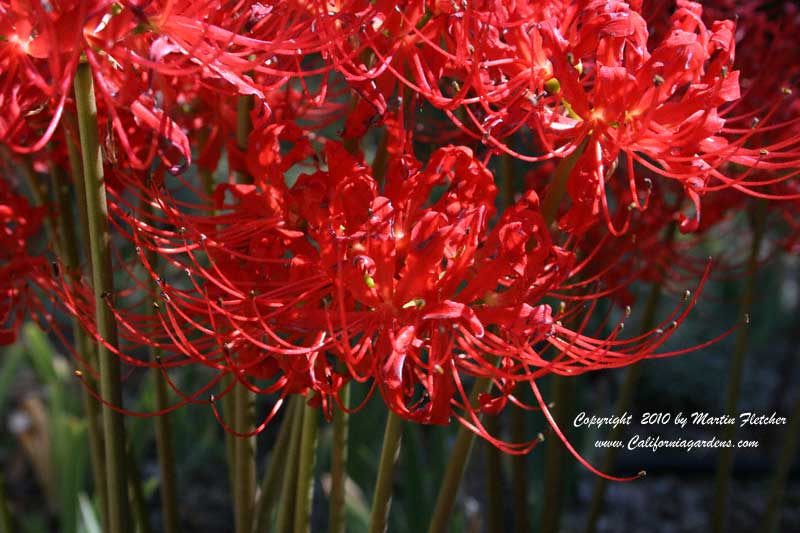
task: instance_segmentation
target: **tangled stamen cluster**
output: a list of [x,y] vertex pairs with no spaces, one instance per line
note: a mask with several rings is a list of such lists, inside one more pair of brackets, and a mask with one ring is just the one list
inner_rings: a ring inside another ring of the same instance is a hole
[[[479,415],[495,415],[509,405],[542,412],[561,438],[536,382],[548,374],[568,376],[688,352],[663,346],[689,315],[709,274],[710,263],[694,254],[702,235],[747,209],[748,197],[783,201],[784,219],[796,228],[799,119],[790,84],[796,77],[797,53],[774,59],[788,75],[775,83],[760,83],[753,50],[737,46],[737,26],[730,20],[709,20],[700,4],[683,0],[646,14],[639,1],[456,2],[347,0],[336,2],[100,1],[0,1],[0,142],[42,175],[47,161],[78,161],[72,80],[81,61],[93,72],[117,287],[103,298],[119,325],[119,345],[99,335],[93,290],[80,268],[48,270],[46,254],[27,255],[45,217],[44,206],[33,208],[3,180],[0,201],[4,231],[0,259],[0,341],[10,342],[28,310],[60,334],[54,307],[75,317],[89,334],[132,369],[159,369],[178,398],[174,406],[205,402],[231,432],[215,403],[239,385],[273,400],[256,433],[265,427],[289,395],[304,394],[327,415],[344,408],[338,394],[348,381],[362,382],[398,416],[427,425],[458,421],[509,453],[527,453],[540,439],[508,444],[486,430]],[[649,331],[629,336],[613,309],[598,321],[598,302],[609,297],[624,307],[632,304],[636,280],[696,288]],[[778,41],[796,33],[788,22],[778,26],[758,2],[746,3],[754,21],[740,32],[759,41]],[[174,374],[188,365],[209,368],[212,376],[198,391],[182,391]],[[468,382],[490,380],[492,391],[470,399]],[[80,164],[73,162],[67,181],[81,181]],[[536,405],[523,403],[523,387],[532,389]]]

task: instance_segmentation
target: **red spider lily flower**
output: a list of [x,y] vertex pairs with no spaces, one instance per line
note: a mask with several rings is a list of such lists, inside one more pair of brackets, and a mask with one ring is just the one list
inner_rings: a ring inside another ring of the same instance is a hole
[[[458,126],[493,149],[531,162],[566,156],[583,145],[587,146],[569,184],[573,205],[562,221],[563,229],[581,234],[601,216],[613,234],[625,233],[626,225],[614,225],[605,188],[608,181],[620,179],[629,184],[633,207],[640,211],[641,167],[681,183],[695,214],[681,218],[681,231],[688,232],[699,228],[701,195],[730,187],[750,195],[775,197],[762,189],[771,182],[760,179],[754,169],[793,169],[798,135],[788,133],[781,141],[752,146],[783,102],[766,111],[756,130],[727,127],[741,119],[730,115],[731,103],[740,99],[739,72],[734,69],[734,25],[730,20],[703,24],[701,5],[681,0],[669,20],[669,31],[652,47],[640,3],[598,2],[504,6],[429,6],[411,2],[401,13],[379,3],[362,12],[361,36],[348,42],[335,39],[331,53],[336,65],[360,95],[345,131],[345,137],[359,137],[369,125],[387,117],[394,101],[412,94],[445,111]],[[537,134],[540,154],[528,156],[517,152],[501,141],[524,127]],[[784,131],[788,124],[771,124]]]
[[[689,174],[683,181],[687,194],[699,210],[697,189],[705,184],[700,173],[709,171],[717,158],[719,145],[711,138],[723,127],[716,108],[738,97],[738,73],[730,68],[733,58],[732,23],[715,23],[713,30],[708,30],[699,21],[699,6],[684,1],[671,19],[672,31],[661,44],[649,52],[642,19],[624,3],[589,6],[584,14],[592,17],[603,30],[584,34],[572,39],[566,38],[554,27],[544,27],[544,39],[560,47],[565,54],[555,55],[554,74],[559,81],[559,92],[575,119],[576,136],[588,136],[586,148],[570,179],[570,194],[574,204],[560,223],[566,230],[583,232],[598,215],[604,214],[610,231],[620,233],[611,223],[604,184],[615,172],[617,160],[622,156],[635,207],[640,208],[633,164],[650,165],[657,174],[673,178]],[[561,56],[571,54],[585,66],[580,73]],[[593,77],[592,92],[587,94],[581,76]],[[638,24],[620,24],[627,18],[609,15],[627,12],[629,21],[638,20]],[[595,50],[599,53],[593,58],[586,58],[586,53]],[[710,153],[703,155],[704,143],[710,148]],[[684,219],[682,227],[689,230],[689,223]]]
[[18,152],[28,153],[37,151],[45,146],[57,126],[71,87],[72,74],[77,64],[78,56],[73,43],[79,37],[74,25],[69,27],[65,24],[66,18],[78,16],[77,3],[58,4],[56,10],[48,9],[39,2],[14,2],[0,3],[0,67],[0,98],[4,111],[0,121],[0,140]]
[[[567,64],[556,65],[560,91],[570,113],[576,115],[578,131],[589,136],[587,147],[570,180],[570,189],[573,205],[561,223],[566,230],[583,232],[601,212],[611,233],[625,232],[625,226],[618,228],[612,223],[604,186],[618,174],[624,174],[630,186],[631,207],[642,210],[637,193],[636,166],[643,166],[662,177],[679,180],[694,209],[693,217],[681,216],[680,231],[696,231],[700,225],[701,196],[709,192],[730,188],[755,196],[774,198],[792,198],[776,196],[763,188],[771,183],[792,178],[795,171],[770,181],[759,178],[760,172],[794,168],[797,134],[791,132],[792,121],[765,126],[764,122],[754,121],[755,127],[739,128],[728,126],[742,120],[729,114],[739,97],[739,72],[732,70],[735,44],[732,22],[714,22],[709,29],[700,20],[701,6],[690,2],[678,2],[678,9],[670,19],[671,31],[657,47],[647,53],[646,40],[628,42],[627,57],[617,54],[603,60],[598,57],[583,71],[591,79],[593,69],[592,98],[587,100],[584,86],[574,82],[578,76]],[[790,108],[789,102],[780,101],[764,111],[763,120],[774,120],[776,110]],[[761,134],[771,130],[783,131],[785,135],[778,141],[762,142]],[[575,41],[562,40],[564,50],[573,50]],[[615,32],[600,32],[613,42]],[[631,49],[643,51],[640,57],[631,57]],[[775,88],[771,101],[780,92]],[[551,40],[560,37],[553,32]]]
[[[759,147],[759,164],[753,168],[733,157],[726,173],[731,175],[744,174],[742,185],[751,189],[754,196],[769,199],[796,198],[795,186],[797,173],[797,158],[796,139],[800,132],[800,105],[791,88],[796,85],[800,73],[798,51],[792,44],[800,25],[800,14],[795,6],[788,4],[778,6],[757,0],[740,5],[742,16],[737,25],[736,40],[740,45],[737,63],[742,71],[742,99],[725,109],[726,131],[729,135],[749,135],[749,145]],[[721,2],[706,7],[713,12],[730,12],[730,7]]]
[[[326,326],[333,345],[327,349],[345,361],[353,379],[376,383],[388,407],[404,418],[424,423],[445,424],[454,416],[490,441],[516,453],[529,450],[535,442],[507,445],[488,434],[475,416],[475,409],[462,391],[465,376],[488,377],[496,381],[502,396],[481,398],[484,411],[495,411],[507,402],[516,384],[551,373],[571,375],[599,368],[621,366],[652,355],[674,328],[626,341],[617,340],[618,329],[610,339],[598,340],[580,333],[586,323],[579,320],[577,333],[562,325],[577,316],[578,308],[569,308],[557,322],[549,306],[539,303],[544,295],[558,292],[566,279],[576,272],[573,253],[553,245],[538,209],[538,199],[530,194],[506,212],[493,230],[487,227],[496,192],[489,172],[463,148],[438,149],[424,168],[414,164],[394,167],[400,172],[387,174],[384,196],[366,167],[332,143],[327,144],[328,170],[301,177],[290,193],[307,201],[296,204],[300,218],[306,220],[308,235],[319,248],[321,272],[327,271],[331,286],[330,308],[301,310],[298,315],[304,328]],[[543,354],[548,344],[562,353],[555,360],[547,360]],[[678,323],[686,317],[686,309],[672,317]],[[441,195],[431,203],[431,196],[437,189]],[[463,408],[465,415],[455,414],[454,407]]]
[[[271,9],[249,2],[232,6],[213,3],[200,7],[190,2],[90,2],[80,0],[52,5],[36,1],[3,3],[0,7],[0,24],[4,38],[0,45],[0,57],[3,67],[0,79],[0,101],[9,112],[0,121],[0,139],[16,151],[26,153],[40,150],[51,139],[72,90],[72,78],[79,59],[87,61],[92,68],[99,105],[126,160],[134,168],[146,170],[157,152],[176,173],[185,164],[174,155],[163,152],[172,150],[188,163],[192,157],[187,136],[172,118],[198,88],[224,95],[255,95],[260,113],[269,115],[266,93],[281,88],[290,78],[323,77],[329,67],[323,64],[307,73],[297,57],[318,53],[320,47],[317,35],[309,31],[315,20],[308,6],[287,4]],[[324,81],[317,104],[323,104],[328,83]]]
[[[0,8],[5,39],[2,44],[4,64],[0,96],[11,111],[1,126],[2,141],[19,153],[38,152],[50,141],[60,120],[72,90],[72,82],[75,70],[82,54],[93,67],[98,93],[105,104],[111,104],[109,114],[118,135],[132,162],[144,167],[149,163],[140,161],[129,147],[127,132],[119,120],[116,107],[128,106],[140,124],[153,130],[162,132],[190,157],[187,145],[181,143],[168,120],[146,100],[146,91],[141,89],[143,80],[128,72],[125,80],[118,80],[122,67],[109,52],[109,46],[134,27],[119,23],[125,16],[116,16],[118,12],[111,2],[89,2],[83,1],[63,2],[53,5],[34,1],[21,3],[13,2]],[[116,97],[125,86],[129,95],[134,87],[140,88],[138,94],[113,102],[112,94]],[[36,99],[24,98],[30,94],[36,94]]]

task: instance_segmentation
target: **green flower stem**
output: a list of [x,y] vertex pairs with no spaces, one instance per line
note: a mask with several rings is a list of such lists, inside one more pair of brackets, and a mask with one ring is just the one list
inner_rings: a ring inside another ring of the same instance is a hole
[[84,199],[85,197],[85,187],[82,179],[83,173],[83,168],[80,150],[74,141],[80,136],[77,132],[77,117],[67,113],[62,122],[71,174],[73,178],[73,182],[80,223],[80,233],[77,238],[83,241],[85,246],[88,246],[88,216]]
[[[637,384],[641,375],[641,364],[638,363],[627,367],[614,407],[613,414],[622,413],[628,410],[632,402]],[[606,479],[598,477],[595,481],[587,521],[586,532],[593,533],[596,529],[596,524],[601,512],[606,487],[608,483]],[[654,327],[656,314],[662,293],[661,283],[653,283],[644,310],[641,330],[643,334]],[[603,461],[601,471],[609,472],[614,468],[619,450],[611,447],[606,453]],[[619,425],[609,431],[607,440],[620,440],[623,432],[623,426]]]
[[[79,283],[79,240],[74,231],[74,216],[68,181],[61,168],[51,164],[51,175],[54,181],[53,188],[57,193],[59,204],[59,229],[62,237],[60,254],[69,272],[72,283]],[[104,530],[108,530],[108,511],[104,453],[100,412],[100,404],[84,389],[84,407],[87,414],[90,439],[90,453],[96,490],[99,498],[101,520]],[[80,240],[90,242],[88,215],[85,200],[85,182],[79,177],[83,175],[83,167],[80,152],[73,141],[73,134],[76,120],[74,116],[66,115],[64,121],[64,133],[72,175],[76,177],[74,181],[80,220]],[[128,456],[127,472],[128,476],[128,492],[138,527],[138,531],[146,533],[151,530],[145,506],[141,481],[135,459],[126,445]],[[84,332],[77,320],[73,319],[73,327],[77,348],[91,367],[97,367],[97,357],[96,346]],[[88,374],[83,377],[90,388],[96,388],[95,382]]]
[[77,270],[80,266],[79,247],[76,235],[74,231],[74,222],[73,202],[70,192],[70,187],[68,178],[60,167],[52,162],[49,167],[52,187],[56,194],[58,206],[57,212],[58,232],[62,238],[59,243],[58,252],[61,261],[68,271],[67,276],[72,283],[77,282],[79,277]]
[[[456,496],[468,462],[475,439],[475,434],[463,425],[460,425],[456,438],[439,492],[429,528],[429,533],[444,533],[449,522]],[[490,378],[481,377],[476,379],[471,392],[469,401],[473,407],[478,405],[478,398],[481,394],[486,393],[490,390],[492,382]]]
[[[78,239],[74,229],[74,216],[68,178],[58,165],[52,164],[50,168],[53,183],[58,199],[58,222],[62,237],[60,254],[61,260],[67,271],[67,277],[72,285],[79,283],[80,260]],[[100,502],[101,523],[105,524],[106,514],[105,466],[100,415],[101,410],[100,403],[90,395],[86,388],[82,388],[82,401],[88,424],[88,430],[91,466],[94,486]],[[96,352],[77,318],[72,317],[72,328],[76,346],[83,359],[91,366],[97,367]],[[80,157],[76,147],[69,139],[68,144],[71,161]],[[96,389],[96,382],[84,367],[84,379],[91,388]],[[82,168],[78,166],[77,171],[73,168],[76,183],[81,183]],[[80,226],[85,229],[86,225]],[[79,200],[78,204],[83,205]]]
[[295,506],[298,467],[300,454],[300,446],[302,437],[303,421],[305,414],[304,398],[296,395],[295,400],[297,405],[295,409],[295,418],[291,427],[291,433],[287,453],[282,459],[285,468],[281,485],[281,495],[277,518],[276,533],[291,533],[293,524],[293,514]]
[[[756,202],[751,221],[752,239],[745,282],[739,305],[740,316],[748,315],[752,306],[759,255],[765,231],[768,202],[762,199]],[[711,518],[711,532],[716,533],[724,533],[729,488],[733,467],[733,448],[722,448],[720,452],[715,481],[714,503]],[[729,415],[736,416],[749,337],[749,326],[743,325],[738,329],[735,343],[733,360],[729,378],[724,412]],[[735,425],[727,425],[723,431],[722,440],[733,440],[735,433]]]
[[[164,533],[177,533],[180,528],[175,462],[170,414],[165,414],[154,418],[154,422],[160,479],[160,494],[162,506],[162,525]],[[161,412],[169,407],[168,399],[167,384],[160,367],[155,367],[150,371],[155,392],[156,410]],[[152,269],[158,270],[158,255],[155,250],[147,249],[147,259]],[[151,347],[150,352],[151,363],[160,363],[161,348]],[[151,204],[144,198],[140,204],[143,213],[147,216],[153,213]],[[150,291],[156,295],[160,292],[156,281],[150,279]],[[147,302],[145,311],[155,317],[156,309]]]
[[267,530],[279,493],[282,476],[286,468],[286,459],[294,426],[301,424],[302,408],[302,398],[294,395],[287,403],[285,418],[282,422],[276,442],[270,455],[269,466],[262,480],[256,505],[251,533],[257,533]]
[[[458,431],[457,436],[440,489],[429,530],[430,533],[439,533],[444,532],[450,517],[460,483],[466,468],[474,441],[475,434],[462,425]],[[550,225],[554,221],[561,201],[566,193],[569,175],[586,146],[586,140],[571,154],[562,160],[556,169],[554,182],[542,206],[542,211],[546,224]],[[492,382],[490,378],[483,377],[476,379],[470,394],[470,401],[473,406],[478,404],[477,398],[484,393],[488,393],[491,388]]]
[[[347,475],[348,448],[349,430],[348,426],[349,420],[349,414],[343,410],[335,408],[333,418],[333,433],[331,467],[331,482],[329,512],[329,523],[328,532],[333,533],[344,533],[346,524],[346,508],[345,491]],[[348,407],[350,399],[350,384],[346,383],[339,392],[340,400],[344,407]]]
[[[256,488],[256,436],[246,438],[235,438],[233,442],[233,462],[234,466],[233,481],[236,533],[249,533],[252,527]],[[231,391],[233,412],[234,429],[240,433],[251,433],[254,427],[255,405],[255,394],[238,382]],[[236,138],[238,147],[245,153],[247,149],[248,137],[252,129],[250,113],[253,103],[252,96],[239,96],[237,100],[237,121]],[[239,183],[252,183],[252,177],[243,172],[237,174]]]
[[[226,461],[227,465],[229,486],[231,487],[231,492],[235,493],[236,480],[234,475],[235,471],[235,437],[231,433],[225,432]],[[214,174],[210,168],[198,166],[198,174],[203,185],[203,190],[209,199],[210,207],[214,207],[213,198],[213,194],[215,190],[215,183]],[[222,411],[225,417],[233,421],[234,405],[234,394],[227,394],[221,398]],[[205,148],[210,136],[210,128],[206,127],[199,131],[199,146],[201,151]],[[235,378],[228,374],[221,379],[220,388],[227,391]],[[213,215],[217,214],[216,209],[210,209],[209,213]]]
[[[502,480],[502,456],[500,450],[489,442],[484,443],[486,454],[487,496],[487,529],[489,533],[505,533],[504,520],[504,498]],[[489,432],[494,435],[498,435],[500,427],[498,416],[491,416],[486,419],[486,427]]]
[[[113,275],[110,250],[110,240],[101,147],[98,141],[97,116],[91,69],[88,63],[82,62],[78,65],[74,84],[82,153],[84,190],[88,221],[96,318],[98,334],[110,345],[118,346],[117,332],[113,314],[107,304],[105,299],[113,297]],[[125,442],[123,416],[106,405],[102,407],[107,484],[108,529],[116,533],[128,532],[127,484]],[[112,405],[122,406],[119,360],[104,343],[98,343],[98,353],[101,395]]]
[[[256,443],[255,437],[236,437],[234,443],[234,475],[235,483],[234,488],[235,524],[237,533],[249,533],[252,527],[253,507],[255,499],[256,477],[255,461]],[[237,383],[232,392],[234,399],[234,428],[241,433],[252,431],[255,405],[253,396],[247,388]]]
[[[96,442],[93,437],[90,441],[90,452],[95,490],[98,498],[101,525],[104,531],[108,531],[108,510],[105,465],[105,455],[101,411],[101,404],[86,392],[85,408],[89,422],[90,435],[95,432],[98,436]],[[76,248],[80,249],[79,243],[83,242],[86,247],[89,242],[89,225],[85,199],[85,185],[83,179],[83,167],[80,150],[74,140],[79,138],[76,114],[66,113],[62,123],[70,168],[80,223],[78,227],[81,234],[73,236],[76,242]],[[94,343],[80,327],[80,335],[76,337],[78,348],[91,367],[98,368],[97,351]],[[92,389],[97,390],[96,381],[87,374],[84,378]],[[71,216],[65,221],[71,228],[75,227]]]
[[766,533],[778,533],[781,514],[781,505],[783,501],[787,479],[798,448],[798,438],[800,431],[800,396],[798,396],[789,418],[789,423],[786,429],[787,434],[779,458],[774,475],[770,483],[770,488],[766,510],[763,522],[764,526],[762,530]]
[[[226,461],[228,468],[228,480],[233,494],[236,485],[235,472],[235,444],[236,440],[233,434],[225,431]],[[215,188],[213,172],[207,168],[199,168],[199,174],[206,194],[211,198]],[[230,420],[234,421],[234,394],[230,393],[223,396],[221,399],[222,410],[225,417]],[[222,390],[228,390],[235,378],[229,374],[222,377],[220,385]],[[207,140],[208,132],[203,130],[202,134],[201,145]],[[216,209],[210,212],[216,215]]]
[[393,482],[394,467],[399,454],[403,429],[403,419],[390,410],[387,417],[375,489],[372,504],[369,528],[369,533],[384,533],[388,525],[388,518],[391,501]]
[[[168,533],[177,533],[180,529],[179,508],[178,504],[176,472],[171,422],[168,413],[155,418],[155,428],[157,452],[159,460],[160,492],[163,514],[162,518],[163,532]],[[156,397],[156,410],[163,410],[168,406],[166,382],[159,369],[152,369],[152,377],[154,382]],[[154,360],[160,357],[160,349],[152,349],[150,357]]]
[[[561,502],[563,494],[563,473],[565,464],[565,451],[560,440],[556,438],[547,439],[544,460],[545,461],[543,482],[544,486],[541,527],[541,531],[545,533],[556,533],[559,529]],[[568,416],[571,406],[571,401],[575,393],[575,380],[561,376],[554,375],[551,382],[552,386],[551,393],[554,405],[552,412],[554,419],[561,424]]]
[[308,533],[310,530],[313,496],[318,427],[318,409],[306,403],[303,408],[303,419],[300,445],[295,503],[294,526],[293,533]]
[[[561,479],[564,459],[564,452],[561,443],[556,439],[549,439],[546,445],[545,453],[543,518],[541,525],[542,531],[548,533],[556,530],[558,526],[562,483]],[[543,217],[547,225],[551,226],[556,219],[559,208],[566,194],[570,175],[580,157],[583,153],[588,141],[584,139],[580,145],[568,156],[561,160],[555,172],[553,183],[548,189],[541,208]],[[556,420],[563,420],[567,413],[574,385],[571,379],[555,376],[551,377],[552,389],[551,393],[555,406],[553,414]]]

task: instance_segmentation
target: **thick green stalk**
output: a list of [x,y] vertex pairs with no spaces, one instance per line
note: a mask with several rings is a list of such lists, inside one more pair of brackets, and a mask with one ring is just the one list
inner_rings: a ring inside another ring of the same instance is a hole
[[293,514],[295,507],[294,503],[296,494],[298,468],[300,453],[300,445],[302,437],[303,422],[305,415],[304,397],[298,396],[295,418],[291,427],[291,434],[287,452],[283,460],[285,468],[281,485],[281,495],[277,518],[277,525],[274,531],[278,533],[291,533],[293,525]]
[[[235,522],[237,533],[249,533],[252,527],[253,507],[255,499],[256,478],[255,471],[255,437],[237,437],[234,442],[234,474],[235,484],[234,488]],[[253,396],[249,390],[238,382],[232,392],[234,399],[234,428],[241,433],[252,431],[255,405]]]
[[306,403],[304,407],[302,430],[300,445],[295,505],[294,526],[294,533],[309,533],[310,525],[313,501],[314,476],[316,457],[318,426],[318,415],[317,408]]
[[[225,432],[226,456],[226,461],[228,468],[228,479],[230,487],[232,493],[235,493],[236,480],[235,479],[235,445],[236,439],[233,434],[229,432]],[[199,167],[198,171],[203,187],[205,193],[209,198],[210,203],[213,207],[213,201],[212,196],[215,189],[215,182],[213,172],[208,167]],[[224,416],[229,420],[233,420],[235,394],[226,394],[221,399],[221,403]],[[220,385],[222,390],[228,390],[235,378],[228,373],[222,379]],[[208,128],[204,128],[200,133],[199,145],[203,148],[208,140],[209,135]],[[216,214],[216,210],[211,210],[210,214]]]
[[[558,527],[560,516],[560,503],[562,492],[562,473],[564,465],[564,451],[561,443],[556,439],[548,439],[545,451],[544,486],[544,500],[541,527],[542,531],[548,533],[556,531]],[[557,216],[559,208],[567,191],[567,187],[570,175],[587,144],[585,138],[575,151],[560,162],[556,170],[554,180],[548,191],[541,208],[542,214],[547,224],[551,225]],[[562,420],[567,416],[570,400],[574,392],[574,384],[572,379],[553,375],[551,395],[555,404],[553,415],[556,420]]]
[[[468,462],[476,435],[462,424],[458,430],[457,436],[450,454],[450,458],[440,488],[429,529],[429,533],[444,533],[449,522],[456,496]],[[492,381],[488,378],[477,378],[472,388],[469,401],[472,406],[478,405],[478,396],[489,391]]]
[[270,456],[268,469],[262,479],[253,520],[252,533],[259,533],[267,529],[279,494],[281,480],[286,466],[286,459],[294,426],[301,424],[302,408],[302,397],[294,396],[288,402],[285,417],[281,425],[277,439]]
[[[168,413],[155,418],[155,426],[156,442],[159,465],[160,483],[160,492],[162,507],[162,525],[164,533],[177,533],[180,529],[179,510],[177,492],[176,470],[172,436],[172,429]],[[152,374],[156,395],[156,410],[164,410],[168,405],[166,383],[159,369],[153,369]],[[151,358],[155,360],[160,357],[160,350],[153,348],[151,352]]]
[[789,418],[789,423],[786,429],[786,436],[773,477],[770,483],[770,489],[763,524],[763,533],[778,533],[781,514],[781,507],[784,496],[786,484],[793,461],[795,460],[800,430],[800,396],[798,396]]
[[[234,466],[233,485],[236,533],[249,533],[252,526],[256,487],[256,437],[234,438],[233,459]],[[234,429],[240,433],[249,433],[254,429],[255,395],[240,383],[237,383],[231,392],[234,416]],[[252,125],[249,114],[253,104],[252,96],[239,96],[237,102],[237,121],[236,138],[238,147],[245,153],[247,149],[248,137],[252,129]],[[241,171],[238,176],[239,183],[252,183],[252,177]]]
[[[79,283],[80,256],[78,239],[74,230],[75,224],[72,206],[73,202],[70,193],[69,181],[60,167],[52,163],[51,176],[58,199],[58,221],[62,239],[59,254],[66,269],[71,284]],[[82,401],[88,424],[88,430],[91,466],[94,486],[100,502],[101,523],[106,524],[106,505],[105,472],[102,432],[100,417],[101,404],[91,396],[87,390],[82,388]],[[97,365],[95,349],[81,326],[80,322],[76,317],[72,317],[72,328],[77,350],[88,364],[93,367]],[[96,389],[95,381],[84,368],[84,377],[89,387]],[[75,156],[79,157],[76,147],[68,139],[71,153],[70,162]],[[82,182],[80,173],[73,173],[76,182]]]
[[[228,479],[231,492],[235,493],[236,480],[234,476],[235,470],[235,438],[233,434],[229,432],[224,433],[226,449],[226,461],[228,468]],[[210,168],[198,166],[198,174],[203,185],[203,191],[209,199],[210,207],[213,207],[213,195],[215,188],[215,183],[214,174]],[[221,399],[222,410],[225,417],[231,420],[233,420],[235,394],[226,394]],[[199,144],[201,152],[204,149],[210,135],[208,126],[199,132]],[[229,374],[222,377],[220,385],[221,389],[228,390],[235,378]],[[217,214],[216,209],[210,209],[209,214]]]
[[[460,483],[467,465],[475,437],[474,433],[462,425],[459,429],[437,499],[432,520],[429,529],[429,533],[444,532],[449,520]],[[543,203],[542,212],[546,223],[550,225],[554,220],[563,197],[566,193],[566,185],[570,174],[586,145],[586,140],[569,156],[563,159],[556,169],[554,183]],[[481,394],[489,392],[493,381],[489,378],[482,377],[475,380],[470,395],[470,401],[473,406],[478,405],[478,398]]]
[[[154,422],[160,479],[160,494],[162,506],[162,525],[164,533],[177,533],[179,529],[179,517],[175,461],[173,446],[172,430],[169,413],[154,418]],[[169,406],[166,380],[162,373],[162,369],[158,366],[151,369],[151,376],[155,392],[156,410],[163,411]],[[147,252],[147,259],[152,269],[158,271],[158,254],[150,248]],[[151,362],[156,363],[160,362],[161,348],[151,347],[150,352]],[[141,203],[142,212],[146,215],[152,215],[152,205],[144,198]],[[150,279],[150,289],[153,294],[159,294],[159,289],[156,281]],[[156,310],[152,305],[146,304],[146,312],[155,317]]]
[[[746,278],[739,305],[740,316],[748,316],[752,306],[759,255],[766,225],[767,200],[757,200],[751,221],[752,241],[748,261]],[[720,452],[715,482],[714,502],[711,518],[711,532],[716,533],[724,533],[729,487],[733,468],[734,448],[722,448]],[[735,343],[733,360],[728,384],[724,414],[736,416],[746,355],[748,347],[749,328],[746,324],[738,329]],[[733,440],[735,433],[735,425],[727,425],[723,431],[722,440]]]
[[[500,450],[489,442],[485,442],[486,457],[487,493],[486,497],[487,501],[487,531],[490,533],[504,533],[506,530],[504,526],[504,515],[502,473],[502,458]],[[498,416],[489,416],[486,421],[486,429],[493,435],[498,435],[500,426]]]
[[83,168],[79,146],[75,145],[74,138],[80,136],[76,133],[77,129],[77,117],[70,114],[65,114],[63,121],[63,129],[71,173],[75,190],[76,203],[78,210],[81,232],[78,237],[83,241],[85,246],[88,246],[88,215],[86,210],[85,197],[85,185],[82,178],[83,174]]
[[[110,240],[101,147],[98,141],[97,116],[91,69],[88,63],[82,62],[78,67],[75,78],[75,95],[79,126],[84,174],[85,200],[89,225],[89,237],[92,262],[92,273],[98,334],[110,345],[117,346],[117,332],[113,314],[107,305],[106,298],[113,298],[114,291],[110,249]],[[122,415],[105,404],[102,408],[107,482],[108,528],[115,533],[128,532],[127,485],[124,427]],[[101,395],[112,405],[121,406],[120,362],[104,343],[98,343],[98,353]]]
[[[331,467],[331,481],[328,532],[333,533],[344,533],[346,524],[346,508],[345,491],[347,475],[348,447],[349,429],[348,431],[349,414],[345,411],[338,408],[334,410]],[[349,407],[350,384],[346,383],[340,391],[340,399],[344,407]]]
[[[620,415],[628,410],[632,402],[641,373],[641,364],[635,364],[627,367],[623,382],[620,388],[618,397],[612,413]],[[600,514],[608,481],[599,477],[595,481],[592,497],[588,514],[586,529],[587,533],[593,533],[596,528],[596,524]],[[642,319],[642,335],[651,329],[655,323],[655,318],[662,292],[661,283],[652,283],[651,288]],[[605,455],[601,471],[610,472],[614,467],[619,450],[615,448],[609,448]],[[612,428],[607,437],[609,441],[620,440],[624,427],[620,425]]]
[[[563,474],[565,459],[565,451],[560,439],[553,438],[547,440],[545,451],[543,484],[544,482],[543,509],[541,524],[541,531],[545,533],[554,533],[559,530],[560,514],[563,492]],[[565,421],[569,414],[575,392],[575,379],[560,376],[553,376],[551,395],[555,405],[552,410],[553,417],[559,424]]]
[[[80,261],[79,254],[79,240],[74,231],[74,217],[68,182],[62,170],[53,164],[50,172],[54,180],[53,188],[57,192],[59,205],[60,253],[74,283],[78,282]],[[98,464],[97,468],[93,467],[95,486],[99,496],[101,520],[104,530],[108,530],[107,515],[108,515],[102,431],[100,424],[100,404],[84,390],[84,402],[89,424],[90,450],[93,465]],[[67,115],[64,120],[64,132],[71,171],[73,175],[80,222],[81,240],[90,243],[88,215],[85,200],[85,182],[80,177],[84,175],[80,152],[73,139],[76,117]],[[149,517],[146,511],[139,471],[134,457],[129,454],[128,472],[129,476],[128,490],[139,530],[145,532],[150,531]],[[96,368],[97,362],[96,347],[86,335],[77,321],[73,320],[74,332],[78,348],[90,365]],[[91,376],[85,375],[84,379],[91,388],[95,388],[94,381]],[[158,400],[159,410],[167,405],[165,398]],[[151,263],[155,265],[155,253],[151,252]],[[165,384],[162,384],[162,392],[166,395]],[[169,478],[162,471],[162,479]]]
[[399,454],[403,429],[403,419],[390,410],[387,417],[375,489],[372,504],[369,528],[369,533],[384,533],[388,525],[388,518],[391,502],[393,483],[394,467]]

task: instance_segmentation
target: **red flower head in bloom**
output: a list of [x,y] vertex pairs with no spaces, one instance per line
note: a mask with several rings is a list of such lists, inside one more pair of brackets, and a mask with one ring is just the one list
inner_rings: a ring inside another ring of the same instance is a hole
[[[256,2],[244,2],[233,5],[216,2],[195,3],[187,1],[117,2],[79,0],[51,3],[37,0],[0,2],[0,103],[6,111],[0,119],[0,141],[20,153],[40,151],[52,138],[72,94],[72,82],[79,60],[91,66],[101,117],[120,156],[132,169],[147,169],[158,154],[175,173],[192,159],[186,131],[174,120],[210,94],[227,96],[246,95],[254,97],[256,114],[269,118],[268,92],[280,89],[290,79],[323,78],[330,66],[321,64],[305,73],[298,57],[317,53],[321,47],[318,36],[311,30],[315,22],[313,5],[288,3],[268,8]],[[322,105],[326,90],[315,103]]]
[[[757,197],[767,184],[752,170],[791,168],[798,137],[795,133],[778,142],[754,146],[758,131],[767,129],[776,108],[788,106],[780,102],[765,111],[756,130],[734,126],[741,118],[729,114],[740,95],[739,71],[734,70],[734,22],[726,21],[703,22],[701,4],[681,0],[668,20],[660,10],[655,17],[666,27],[655,44],[650,38],[640,2],[607,1],[445,5],[412,2],[400,11],[378,3],[360,10],[361,32],[356,39],[332,39],[331,59],[360,96],[345,128],[345,137],[360,137],[371,124],[387,119],[395,102],[411,98],[426,101],[443,112],[468,135],[497,151],[531,162],[565,157],[576,151],[581,155],[568,184],[572,206],[560,220],[562,229],[580,234],[603,217],[612,234],[625,233],[630,215],[647,207],[641,196],[643,167],[660,177],[679,181],[694,212],[681,218],[681,231],[697,230],[703,193],[730,187]],[[623,181],[629,190],[628,217],[617,220],[605,187],[609,181]],[[533,155],[516,151],[507,140],[525,127],[534,134]],[[321,25],[333,36],[335,25]]]
[[[424,423],[447,424],[453,416],[506,450],[519,453],[530,449],[536,442],[505,444],[488,434],[476,416],[476,409],[496,413],[506,404],[518,382],[530,382],[549,373],[573,375],[593,369],[621,366],[652,355],[675,328],[625,341],[617,339],[621,326],[607,339],[595,339],[582,333],[589,318],[581,313],[586,296],[575,306],[565,306],[556,317],[550,306],[540,302],[547,294],[559,294],[567,279],[579,271],[573,253],[552,243],[535,194],[529,193],[505,212],[494,227],[490,226],[496,192],[491,173],[462,146],[437,149],[423,168],[410,154],[392,161],[382,187],[367,168],[335,143],[326,143],[327,169],[301,176],[291,190],[290,218],[297,217],[319,254],[311,263],[331,287],[321,294],[322,306],[304,305],[286,316],[285,328],[323,331],[327,337],[326,351],[345,363],[351,378],[374,383],[379,389],[388,407],[404,418]],[[492,379],[498,386],[499,396],[483,395],[478,406],[472,405],[463,388],[466,377]],[[677,323],[685,318],[687,309],[668,318]],[[560,354],[548,360],[549,346]],[[565,325],[575,321],[577,332]]]

